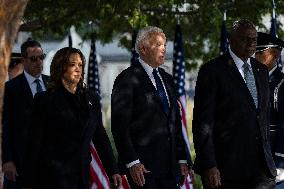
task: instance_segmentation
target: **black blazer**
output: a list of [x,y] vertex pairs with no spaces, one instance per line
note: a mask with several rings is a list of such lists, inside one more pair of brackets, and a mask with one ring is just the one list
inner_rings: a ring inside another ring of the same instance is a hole
[[[3,163],[10,161],[12,161],[15,163],[17,171],[19,175],[20,180],[23,176],[24,155],[26,154],[27,142],[30,137],[31,122],[32,118],[33,98],[32,93],[24,73],[23,73],[15,78],[9,81],[5,84],[4,103],[2,118],[3,129],[2,138],[2,159]],[[42,74],[42,78],[45,86],[48,79],[48,76]]]
[[251,58],[251,64],[255,78],[258,92],[258,100],[259,108],[255,107],[253,100],[248,89],[231,56],[227,53],[203,65],[198,74],[197,82],[194,101],[193,124],[193,136],[196,153],[195,170],[202,175],[205,170],[215,166],[220,170],[222,179],[235,180],[239,180],[246,179],[254,175],[254,171],[257,169],[255,162],[259,161],[262,162],[270,175],[276,176],[275,167],[272,157],[269,142],[269,97],[268,74],[267,68],[262,64]]
[[111,145],[102,123],[102,119],[101,108],[98,96],[91,92],[79,92],[75,95],[70,93],[62,86],[52,91],[36,94],[35,98],[34,115],[32,148],[33,156],[29,158],[31,167],[33,167],[34,188],[47,189],[53,188],[56,189],[87,189],[89,186],[89,172],[91,159],[90,152],[90,142],[93,142],[107,172],[110,178],[114,174],[119,172],[113,155]]
[[111,120],[113,137],[117,148],[121,165],[125,170],[126,164],[138,159],[144,164],[146,169],[152,172],[154,176],[159,177],[169,173],[175,176],[176,170],[177,160],[186,159],[184,141],[181,134],[181,120],[174,87],[173,78],[162,69],[159,68],[159,72],[162,78],[166,88],[170,103],[170,112],[168,116],[163,110],[162,103],[156,90],[141,64],[137,62],[122,72],[116,79],[113,86],[111,103],[112,109]]

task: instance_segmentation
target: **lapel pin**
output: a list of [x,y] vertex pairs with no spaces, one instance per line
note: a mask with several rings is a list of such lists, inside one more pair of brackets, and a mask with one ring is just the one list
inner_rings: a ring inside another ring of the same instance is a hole
[[92,104],[89,100],[89,105],[92,106]]

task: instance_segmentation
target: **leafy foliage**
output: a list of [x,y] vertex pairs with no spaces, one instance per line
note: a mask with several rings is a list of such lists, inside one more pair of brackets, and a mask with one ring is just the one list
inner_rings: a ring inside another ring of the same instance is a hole
[[[33,0],[28,4],[25,15],[25,20],[33,20],[37,19],[41,21],[43,27],[39,30],[33,31],[34,35],[42,39],[59,38],[67,34],[71,25],[75,26],[85,38],[89,38],[95,34],[96,38],[104,43],[108,43],[115,39],[119,39],[122,46],[130,50],[131,38],[131,32],[147,25],[155,25],[163,28],[166,33],[169,40],[173,40],[175,25],[178,19],[182,26],[186,53],[186,57],[190,60],[190,65],[186,65],[189,69],[193,67],[197,60],[206,61],[219,54],[220,31],[223,17],[224,9],[227,13],[227,28],[232,25],[233,21],[240,18],[246,18],[252,21],[261,29],[268,31],[261,22],[262,16],[272,11],[271,2],[266,0],[244,0],[240,1],[232,0],[187,0],[185,4],[183,0],[119,0],[98,0],[94,1],[86,0],[56,0]],[[284,11],[283,0],[279,0],[277,5],[276,15]],[[278,28],[278,32],[282,37],[282,32]],[[183,7],[183,10],[179,9]]]

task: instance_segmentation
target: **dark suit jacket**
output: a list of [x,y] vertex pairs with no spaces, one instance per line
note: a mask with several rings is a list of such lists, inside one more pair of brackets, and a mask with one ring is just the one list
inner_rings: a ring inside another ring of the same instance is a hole
[[70,93],[62,86],[52,91],[36,94],[35,99],[33,133],[32,151],[34,155],[30,158],[30,164],[34,171],[34,188],[47,189],[87,189],[89,186],[89,172],[91,159],[90,152],[90,142],[93,142],[107,172],[110,177],[114,174],[119,172],[113,155],[111,145],[102,123],[102,118],[99,97],[90,92],[79,92],[75,95]]
[[166,88],[170,103],[170,112],[168,116],[163,110],[162,103],[156,90],[141,64],[137,62],[122,72],[115,80],[112,93],[112,113],[111,118],[112,128],[112,132],[118,152],[121,165],[125,169],[126,164],[138,159],[144,164],[146,169],[150,171],[155,177],[162,177],[169,174],[175,175],[177,162],[178,159],[186,159],[184,143],[181,133],[181,122],[177,103],[177,99],[174,88],[173,78],[162,69],[159,68],[159,72],[162,78]]
[[[33,102],[33,98],[32,93],[24,73],[9,81],[5,84],[4,103],[2,118],[3,127],[2,140],[2,159],[3,163],[10,161],[12,161],[15,163],[17,171],[19,175],[19,179],[22,179],[23,175],[24,156],[25,156],[27,145],[27,140],[31,137],[30,134],[32,115]],[[47,79],[48,81],[48,76],[42,75],[42,79],[46,85]]]
[[251,64],[255,78],[258,92],[258,100],[259,108],[255,107],[253,99],[248,89],[231,56],[227,53],[203,65],[200,69],[198,75],[194,101],[193,124],[193,136],[196,153],[195,170],[202,175],[204,171],[215,166],[220,170],[222,179],[233,180],[238,180],[247,179],[255,175],[254,171],[260,166],[255,162],[262,163],[264,167],[262,171],[268,170],[268,175],[275,176],[275,166],[272,157],[269,142],[269,97],[268,74],[267,68],[262,64],[251,58]]

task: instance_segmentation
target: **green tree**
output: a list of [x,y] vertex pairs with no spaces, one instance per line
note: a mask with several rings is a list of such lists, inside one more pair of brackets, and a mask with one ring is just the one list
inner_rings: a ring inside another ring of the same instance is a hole
[[[28,20],[40,20],[42,27],[33,33],[42,39],[49,37],[61,37],[67,34],[70,26],[74,24],[85,38],[90,38],[90,33],[95,33],[98,40],[104,43],[109,43],[115,38],[120,40],[120,45],[130,50],[130,36],[133,31],[147,25],[155,25],[164,29],[169,39],[172,40],[174,36],[174,27],[178,19],[179,19],[182,26],[186,52],[186,56],[193,64],[197,59],[205,61],[219,54],[219,49],[220,31],[224,10],[227,10],[227,28],[231,25],[233,21],[239,18],[247,18],[254,22],[258,27],[264,29],[264,26],[261,24],[262,16],[271,12],[271,2],[266,0],[244,0],[240,1],[210,0],[149,0],[98,0],[94,1],[86,0],[71,0],[67,1],[61,0],[32,0],[28,5],[24,16]],[[284,11],[283,0],[277,2],[279,8],[276,13]],[[92,28],[88,24],[91,20],[93,24]]]

